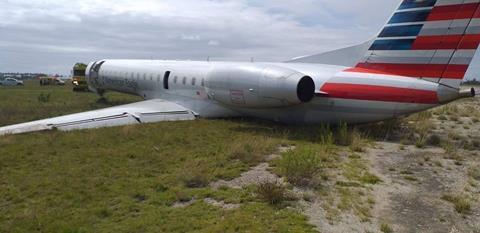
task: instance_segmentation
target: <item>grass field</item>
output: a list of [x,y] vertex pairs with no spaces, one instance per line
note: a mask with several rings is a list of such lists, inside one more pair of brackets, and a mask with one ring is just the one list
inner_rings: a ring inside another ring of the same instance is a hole
[[[185,122],[171,122],[69,132],[46,132],[0,137],[0,233],[21,232],[49,232],[70,233],[93,232],[359,232],[448,232],[453,227],[462,232],[476,232],[480,206],[478,196],[480,185],[478,168],[480,160],[477,154],[480,148],[480,112],[479,97],[460,101],[406,118],[353,127],[343,124],[336,128],[326,126],[308,127],[289,127],[267,122],[244,119],[200,120]],[[35,82],[27,82],[25,87],[0,88],[0,126],[139,101],[138,97],[114,93],[107,93],[107,101],[98,101],[98,97],[91,93],[73,93],[70,87],[41,87]],[[414,204],[406,216],[397,206],[407,206]],[[248,182],[240,188],[236,184],[245,177]]]
[[139,97],[132,96],[115,93],[107,93],[108,103],[99,102],[97,96],[91,93],[83,93],[73,92],[71,85],[63,86],[47,86],[41,87],[38,82],[32,81],[27,81],[25,87],[0,87],[0,126],[45,118],[55,116],[95,109],[107,107],[114,105],[124,104],[140,100]]
[[[232,179],[262,161],[265,156],[275,151],[280,144],[302,144],[316,139],[301,130],[292,130],[265,123],[230,120],[201,120],[189,122],[175,122],[71,132],[49,132],[0,137],[0,232],[204,232],[312,232],[313,228],[302,214],[296,209],[269,205],[255,195],[255,187],[238,190],[225,187],[213,189],[208,186],[211,181]],[[97,103],[98,97],[90,93],[73,93],[70,87],[41,87],[30,81],[25,87],[0,88],[0,125],[6,125],[131,102],[139,98],[120,94],[107,94],[108,103]],[[206,197],[227,203],[242,204],[238,209],[227,209],[213,206],[203,201]],[[175,205],[198,199],[194,204],[181,207]]]

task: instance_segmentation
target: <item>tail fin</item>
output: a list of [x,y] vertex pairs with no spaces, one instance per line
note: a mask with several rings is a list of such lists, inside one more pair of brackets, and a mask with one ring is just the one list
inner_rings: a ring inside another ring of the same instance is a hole
[[354,70],[367,72],[371,71],[419,78],[443,84],[443,85],[458,89],[473,58],[480,42],[480,0],[403,0],[398,9],[370,47],[361,61]]

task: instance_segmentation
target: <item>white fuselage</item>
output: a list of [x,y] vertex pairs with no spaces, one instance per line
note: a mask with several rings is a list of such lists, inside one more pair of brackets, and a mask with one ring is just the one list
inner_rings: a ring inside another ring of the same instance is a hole
[[[313,64],[287,63],[252,63],[173,61],[143,60],[104,60],[99,62],[89,64],[87,68],[87,80],[91,89],[99,93],[109,90],[137,95],[147,99],[162,99],[177,103],[191,110],[201,117],[212,118],[248,116],[286,123],[301,124],[336,123],[342,122],[353,123],[362,123],[378,121],[425,110],[437,106],[441,103],[449,101],[449,93],[441,93],[438,84],[413,78],[348,71],[348,67]],[[295,100],[294,91],[291,84],[302,77],[311,77],[314,83],[316,95],[313,99],[304,102]]]

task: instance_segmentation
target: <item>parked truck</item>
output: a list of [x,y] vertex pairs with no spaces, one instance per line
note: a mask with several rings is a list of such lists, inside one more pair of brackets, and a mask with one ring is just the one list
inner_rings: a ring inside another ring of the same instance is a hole
[[73,87],[73,91],[88,91],[88,85],[85,77],[87,65],[82,63],[76,63],[73,68],[73,76],[72,81]]
[[65,85],[65,81],[61,80],[60,77],[51,77],[43,76],[45,77],[40,77],[39,80],[40,86],[44,86],[53,85],[63,86]]

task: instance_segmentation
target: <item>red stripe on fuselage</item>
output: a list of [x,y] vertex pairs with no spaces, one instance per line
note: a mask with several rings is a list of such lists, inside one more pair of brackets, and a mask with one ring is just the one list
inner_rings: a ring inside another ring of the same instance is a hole
[[332,83],[326,83],[321,89],[322,92],[327,92],[329,97],[334,98],[375,101],[405,103],[428,104],[438,104],[438,97],[435,91],[404,88],[370,85],[354,84]]
[[430,14],[427,19],[427,21],[451,20],[458,19],[463,19],[476,18],[480,17],[478,10],[479,3],[468,3],[466,4],[447,5],[443,6],[435,6],[432,10]]
[[395,75],[411,77],[441,78],[452,79],[463,79],[469,65],[441,64],[406,64],[384,63],[360,63],[354,68],[348,69],[344,71],[351,72],[369,73],[382,74]]
[[449,49],[477,49],[480,42],[480,34],[471,34],[469,35],[448,35],[426,36],[418,36],[414,42],[412,46],[412,50],[426,50]]

